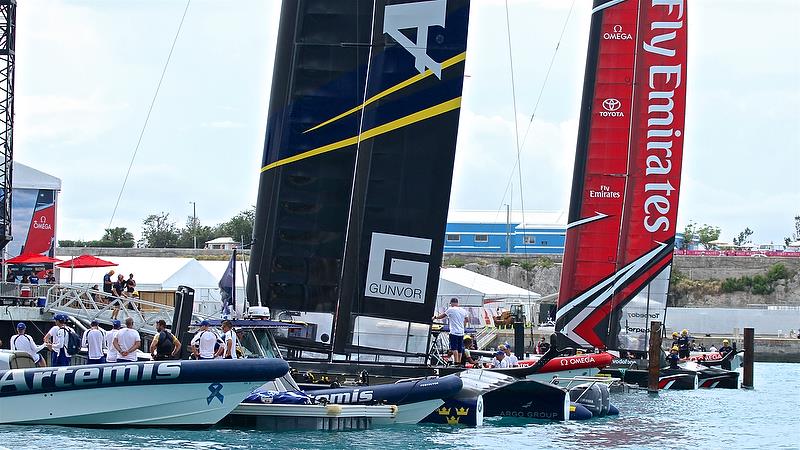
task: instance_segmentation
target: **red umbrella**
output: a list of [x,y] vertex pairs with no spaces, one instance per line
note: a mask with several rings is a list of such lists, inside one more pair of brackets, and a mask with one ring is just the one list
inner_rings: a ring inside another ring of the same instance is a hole
[[53,263],[61,262],[61,259],[52,258],[48,256],[39,254],[23,254],[16,257],[6,260],[6,264],[30,264]]
[[58,267],[63,268],[93,268],[102,267],[117,266],[118,264],[98,258],[92,255],[84,254],[74,258],[57,264]]

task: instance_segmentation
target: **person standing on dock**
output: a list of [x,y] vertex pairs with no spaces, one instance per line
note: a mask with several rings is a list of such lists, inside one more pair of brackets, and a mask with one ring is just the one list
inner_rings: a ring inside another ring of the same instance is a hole
[[216,334],[209,329],[210,324],[207,320],[203,320],[200,324],[200,330],[196,333],[191,342],[192,352],[196,359],[205,360],[214,359],[216,350],[215,348],[219,340]]
[[118,332],[120,331],[121,327],[121,322],[118,320],[113,320],[112,325],[112,329],[106,334],[105,339],[105,345],[107,349],[106,363],[112,363],[117,362],[119,355],[117,350],[114,345],[114,341]]
[[105,342],[104,338],[105,338],[104,332],[99,327],[99,323],[96,319],[91,322],[90,329],[83,333],[82,342],[82,346],[88,348],[88,364],[101,364],[105,363],[103,350]]
[[433,317],[433,321],[447,317],[449,328],[449,347],[453,354],[453,359],[454,365],[458,366],[462,365],[462,361],[461,356],[464,351],[464,343],[465,327],[468,317],[468,313],[464,309],[459,307],[459,299],[454,297],[450,299],[450,307],[443,313]]
[[126,328],[118,331],[114,339],[114,346],[119,353],[118,360],[130,362],[134,362],[138,360],[138,351],[141,344],[141,339],[138,331],[134,329],[134,323],[133,318],[128,317],[125,322]]
[[550,344],[546,341],[546,337],[542,336],[536,346],[537,354],[541,355],[546,353],[548,352],[550,348]]
[[17,324],[17,334],[11,337],[10,342],[10,350],[15,351],[20,351],[28,353],[33,359],[37,366],[42,367],[46,367],[46,360],[37,352],[45,346],[38,347],[35,343],[32,337],[26,334],[26,327],[25,323],[21,322]]

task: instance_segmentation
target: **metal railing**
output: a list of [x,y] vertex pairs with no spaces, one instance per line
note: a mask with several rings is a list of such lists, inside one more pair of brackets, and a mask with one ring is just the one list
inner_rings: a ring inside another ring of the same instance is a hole
[[496,338],[497,331],[495,328],[485,327],[479,331],[475,333],[474,338],[478,350],[482,350],[488,345],[494,342]]
[[[93,320],[110,325],[115,318],[123,322],[129,317],[133,319],[135,328],[141,333],[156,335],[155,322],[162,318],[167,324],[171,323],[175,307],[144,300],[134,297],[115,297],[106,293],[86,288],[62,285],[51,285],[47,291],[46,303],[42,308],[43,312],[60,313],[89,323]],[[206,315],[193,313],[192,321],[208,318]]]

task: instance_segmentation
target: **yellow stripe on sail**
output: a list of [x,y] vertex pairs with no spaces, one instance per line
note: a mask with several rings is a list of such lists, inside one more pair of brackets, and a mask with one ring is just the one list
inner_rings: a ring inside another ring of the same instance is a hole
[[[420,74],[414,76],[385,90],[368,99],[362,104],[340,114],[316,126],[305,131],[305,133],[318,129],[349,115],[362,109],[368,105],[380,99],[411,85],[433,74],[430,69],[426,69],[426,71]],[[465,52],[463,52],[443,62],[441,67],[444,69],[465,60]]]
[[279,160],[262,167],[261,172],[263,172],[287,164],[311,157],[356,144],[361,140],[366,140],[412,124],[459,108],[461,103],[461,96],[442,103],[368,130],[364,132],[359,136],[355,136],[301,153],[297,155]]

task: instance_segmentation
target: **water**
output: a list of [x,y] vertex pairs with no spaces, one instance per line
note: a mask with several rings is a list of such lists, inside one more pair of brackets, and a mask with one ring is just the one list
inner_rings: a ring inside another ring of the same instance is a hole
[[288,432],[272,433],[246,430],[217,428],[203,431],[144,429],[87,429],[50,426],[0,426],[0,448],[124,448],[171,449],[274,448],[323,449],[378,448],[382,450],[435,448],[450,449],[512,449],[526,447],[549,449],[553,448],[654,449],[660,448],[683,449],[800,449],[800,364],[759,363],[755,368],[755,390],[731,390],[663,391],[657,396],[650,396],[644,392],[612,395],[612,401],[621,411],[621,416],[583,422],[557,423],[531,423],[517,419],[487,419],[485,426],[480,428],[433,426],[401,426],[362,431],[338,432]]

